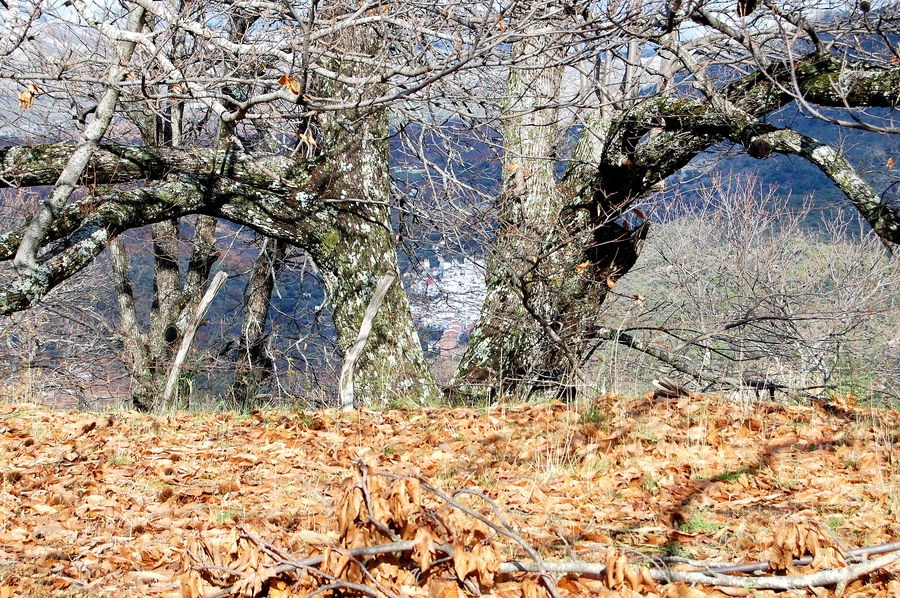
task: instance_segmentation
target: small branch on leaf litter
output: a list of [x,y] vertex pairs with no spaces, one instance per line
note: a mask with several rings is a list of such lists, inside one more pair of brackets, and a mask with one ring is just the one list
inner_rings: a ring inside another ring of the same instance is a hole
[[[650,575],[655,581],[667,583],[678,582],[726,587],[740,587],[750,589],[760,589],[783,590],[825,586],[850,581],[889,565],[900,558],[900,551],[895,551],[876,559],[845,567],[825,570],[809,574],[790,576],[771,576],[749,577],[728,575],[714,572],[693,571],[687,572],[658,569],[650,569]],[[606,565],[590,563],[543,562],[540,567],[535,563],[516,561],[501,563],[498,573],[531,572],[538,572],[542,569],[557,573],[575,573],[593,576],[599,576],[606,572]]]
[[[825,570],[809,574],[790,576],[765,576],[753,577],[729,575],[714,571],[673,571],[665,569],[650,569],[650,575],[656,581],[664,583],[677,582],[727,587],[743,587],[749,589],[761,589],[784,590],[831,585],[855,579],[889,565],[900,558],[900,550],[895,550],[879,558],[845,567]],[[542,561],[540,565],[533,561],[506,561],[499,566],[498,573],[509,574],[521,572],[544,573],[574,573],[593,576],[605,575],[606,566],[598,563],[572,562],[554,562]],[[353,556],[372,556],[414,550],[416,541],[408,540],[345,550]],[[323,573],[314,567],[322,563],[323,554],[299,560],[285,560],[270,571],[274,575],[298,569],[312,570],[317,574]],[[434,547],[439,551],[452,556],[453,546],[443,544]],[[217,566],[201,566],[196,569],[220,570],[236,574],[240,572]],[[855,549],[851,554],[872,553],[868,552],[881,547]],[[361,591],[364,586],[353,585],[353,589]],[[249,539],[254,539],[248,534],[244,535]],[[893,546],[896,542],[882,546]],[[342,587],[350,589],[350,584]],[[225,596],[228,592],[217,594]],[[758,564],[752,563],[743,566]]]
[[[895,541],[890,543],[869,547],[853,549],[846,552],[848,559],[853,562],[861,562],[865,557],[874,555],[883,554],[895,551],[900,551],[900,541]],[[764,571],[769,569],[769,562],[765,561],[758,561],[758,562],[709,568],[716,573],[730,573],[751,572],[759,570]],[[812,562],[813,557],[805,557],[793,560],[793,565],[797,567],[807,565]]]
[[480,498],[489,504],[494,514],[502,524],[498,525],[474,510],[468,508],[449,496],[430,486],[422,480],[421,484],[423,488],[439,497],[449,505],[454,507],[477,519],[498,533],[511,539],[521,546],[538,566],[537,572],[540,576],[552,598],[562,598],[556,587],[556,580],[546,571],[541,569],[543,561],[537,551],[532,547],[516,532],[511,527],[503,517],[499,508],[494,501],[482,493],[473,490],[463,489],[454,491],[453,496],[460,494],[469,494]]

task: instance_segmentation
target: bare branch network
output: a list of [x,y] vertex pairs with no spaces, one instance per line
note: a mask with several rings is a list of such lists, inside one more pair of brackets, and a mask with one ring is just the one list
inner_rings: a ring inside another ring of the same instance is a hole
[[[677,201],[671,191],[710,150],[727,146],[762,161],[791,155],[817,169],[887,248],[900,242],[893,157],[876,172],[861,169],[842,148],[799,130],[779,115],[791,111],[835,128],[894,134],[900,84],[897,7],[889,3],[852,6],[823,2],[575,2],[549,6],[532,0],[492,3],[246,1],[190,3],[149,0],[46,2],[11,3],[0,15],[0,82],[19,107],[1,116],[0,180],[7,193],[32,192],[28,212],[16,211],[3,225],[0,313],[7,315],[49,304],[53,291],[83,271],[109,248],[110,274],[120,325],[112,332],[128,370],[132,405],[142,409],[166,409],[183,387],[162,391],[173,376],[176,353],[223,254],[217,240],[229,226],[245,227],[241,242],[255,247],[239,312],[240,338],[209,352],[225,368],[229,396],[238,404],[252,403],[277,368],[295,369],[273,350],[270,315],[284,265],[302,254],[304,272],[324,287],[334,346],[317,354],[350,355],[380,278],[394,276],[441,243],[478,252],[487,292],[465,352],[442,389],[427,362],[413,322],[407,283],[389,287],[351,372],[356,405],[420,404],[443,400],[475,402],[510,394],[521,397],[570,396],[591,386],[587,369],[604,340],[645,351],[695,380],[769,389],[827,387],[847,354],[796,331],[797,361],[819,360],[799,382],[688,363],[696,355],[740,354],[731,329],[678,331],[654,322],[655,327],[683,338],[674,354],[657,339],[639,338],[602,318],[600,311],[636,264],[651,235],[650,199],[670,206]],[[760,322],[804,321],[797,311],[761,301],[767,311],[747,309],[743,331]],[[151,298],[137,294],[134,271],[142,258],[151,262]],[[139,255],[122,239],[148,225],[151,252]],[[757,349],[776,332],[761,329],[752,342]],[[296,349],[291,359],[307,360],[314,352]],[[769,372],[781,357],[762,355]]]

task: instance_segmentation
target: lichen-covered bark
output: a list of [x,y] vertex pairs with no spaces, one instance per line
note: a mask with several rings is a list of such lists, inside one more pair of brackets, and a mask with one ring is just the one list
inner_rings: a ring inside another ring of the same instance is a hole
[[[326,285],[339,345],[345,356],[355,342],[368,305],[380,278],[387,273],[400,278],[390,209],[389,142],[388,114],[385,108],[318,114],[315,124],[319,175],[312,178],[324,208],[302,224],[311,240],[301,246],[309,251]],[[356,363],[353,380],[357,407],[421,404],[437,401],[440,395],[413,326],[408,297],[402,283],[391,286],[373,322],[371,332],[363,352]],[[364,27],[353,27],[340,32],[334,41],[342,50],[329,65],[330,70],[345,76],[370,75],[369,68],[350,57],[356,54],[373,58],[386,51],[382,44],[384,37]],[[381,92],[377,85],[362,90],[341,81],[322,79],[312,82],[315,92],[330,97],[356,98],[362,101]],[[324,7],[320,18],[327,18],[328,12]]]
[[[303,175],[311,162],[273,154],[259,155],[227,149],[152,147],[140,147],[101,143],[93,152],[80,182],[90,185],[124,183],[144,180],[155,181],[174,173],[192,173],[219,176],[267,190],[278,191],[297,186],[297,180],[304,181]],[[64,168],[67,159],[76,147],[70,143],[0,147],[0,188],[52,185]]]
[[[55,286],[85,266],[105,247],[108,241],[129,228],[195,213],[228,219],[270,237],[281,239],[310,251],[328,286],[340,346],[346,350],[356,337],[368,300],[381,273],[398,271],[388,200],[386,120],[382,113],[369,124],[349,130],[332,152],[326,151],[317,171],[299,176],[275,193],[237,183],[220,176],[207,181],[182,180],[137,190],[109,192],[103,201],[92,205],[91,216],[74,230],[59,231],[60,238],[71,235],[65,249],[45,262],[49,278],[11,287],[0,293],[0,313],[7,314],[33,306]],[[367,405],[378,406],[393,402],[424,402],[436,400],[438,392],[412,325],[408,299],[402,285],[393,285],[374,323],[373,333],[356,369],[355,383],[358,397]],[[293,191],[295,185],[307,191]],[[81,238],[81,245],[72,245]]]
[[[616,113],[607,108],[589,121],[566,175],[558,187],[553,179],[556,111],[539,106],[552,106],[556,101],[552,52],[534,52],[540,35],[516,45],[513,51],[533,56],[528,62],[515,61],[507,83],[503,138],[505,176],[497,238],[491,252],[487,274],[488,291],[483,312],[449,390],[462,400],[477,400],[503,391],[526,397],[546,388],[557,395],[577,380],[578,367],[596,338],[597,315],[611,285],[634,265],[647,231],[646,221],[632,229],[620,221],[630,205],[705,149],[727,138],[745,144],[760,134],[760,118],[793,100],[790,90],[794,84],[808,101],[836,107],[848,102],[861,105],[896,106],[900,68],[871,74],[818,55],[776,65],[726,86],[705,101],[692,97],[627,97],[629,108]],[[846,162],[839,163],[837,154],[795,143],[781,150],[801,154],[820,166],[850,198],[884,239],[896,240],[898,213],[879,199]]]
[[563,69],[552,65],[558,58],[558,54],[540,47],[541,37],[530,31],[534,36],[513,46],[513,56],[533,55],[521,68],[512,68],[506,80],[503,137],[504,150],[503,165],[504,179],[501,191],[498,235],[491,249],[486,273],[487,293],[480,317],[450,388],[451,398],[470,402],[481,399],[499,390],[528,394],[547,381],[559,379],[565,370],[573,371],[573,363],[547,362],[548,352],[559,355],[566,348],[554,347],[555,341],[528,310],[534,311],[551,327],[559,327],[552,304],[554,299],[547,294],[558,280],[549,270],[560,261],[558,253],[544,253],[544,237],[557,223],[562,197],[556,188],[554,151],[557,140],[559,112],[558,108],[540,108],[556,105]]
[[[194,212],[202,202],[195,185],[185,182],[162,183],[152,189],[112,192],[109,199],[98,206],[81,221],[80,225],[62,238],[60,243],[40,258],[40,269],[31,275],[21,275],[14,279],[0,295],[0,315],[5,315],[33,307],[53,288],[85,267],[106,247],[109,241],[125,230],[164,219]],[[48,236],[48,241],[57,240],[52,236]]]
[[[627,115],[618,115],[612,126],[595,123],[592,129],[607,137],[586,162],[594,165],[586,169],[575,159],[561,186],[567,192],[577,191],[565,187],[573,183],[592,189],[593,200],[582,197],[570,202],[570,206],[589,205],[591,212],[587,219],[594,237],[586,242],[578,240],[578,232],[584,229],[585,211],[564,209],[560,213],[560,225],[548,231],[545,249],[567,240],[584,250],[581,265],[572,272],[573,258],[567,265],[571,275],[561,287],[570,290],[557,296],[577,298],[568,307],[560,302],[558,322],[579,322],[579,313],[584,314],[584,334],[571,334],[582,329],[577,323],[572,325],[568,333],[574,342],[566,343],[574,356],[596,337],[597,323],[591,323],[586,305],[601,306],[606,294],[604,279],[613,283],[631,268],[639,252],[647,224],[627,232],[616,220],[634,200],[683,166],[701,151],[726,138],[749,147],[755,141],[764,139],[771,151],[801,155],[829,176],[872,226],[873,230],[886,241],[897,242],[900,216],[897,209],[883,201],[842,156],[832,148],[790,130],[779,130],[759,121],[759,117],[781,106],[789,98],[767,79],[758,83],[763,89],[740,82],[729,87],[728,111],[723,113],[704,102],[691,98],[646,98]],[[844,97],[876,105],[889,105],[896,102],[897,89],[882,89],[883,82],[896,80],[896,72],[876,77],[858,73],[848,75],[835,71],[835,64],[827,62],[801,63],[798,69],[804,78],[800,86],[808,96],[825,105],[834,105],[840,101],[834,86],[840,80]],[[475,335],[472,355],[484,354],[487,338]],[[875,88],[865,94],[860,87],[865,81],[874,82]],[[831,82],[827,89],[812,85],[815,80]],[[648,134],[647,138],[639,144],[631,142]],[[549,337],[554,329],[545,325]],[[471,368],[471,361],[462,364]]]
[[[399,278],[396,253],[388,209],[384,206],[356,206],[352,211],[334,213],[336,225],[323,235],[320,245],[312,249],[311,253],[327,288],[339,345],[346,355],[358,335],[365,311],[381,275],[391,273]],[[399,281],[390,288],[373,322],[372,330],[354,371],[354,386],[357,406],[374,407],[434,403],[439,397],[436,385],[424,357],[418,337],[413,327],[408,297]]]
[[[632,230],[617,221],[633,199],[629,194],[630,187],[616,166],[608,166],[603,187],[592,186],[601,156],[614,164],[625,157],[614,147],[618,137],[609,134],[609,124],[599,110],[590,115],[562,182],[544,191],[543,209],[551,208],[550,213],[526,213],[517,231],[530,228],[530,240],[508,239],[501,233],[494,246],[488,269],[488,292],[483,311],[450,388],[452,398],[466,402],[483,400],[502,392],[524,397],[541,396],[572,396],[581,382],[579,369],[595,342],[598,313],[612,285],[634,265],[647,230],[646,223]],[[509,259],[524,247],[531,253],[521,254],[517,263]]]
[[132,392],[132,406],[139,410],[146,411],[150,409],[158,389],[153,386],[152,372],[148,365],[148,357],[143,336],[140,331],[140,324],[137,315],[126,247],[121,237],[116,237],[110,242],[111,270],[113,286],[116,295],[119,308],[121,335],[122,341],[131,361],[130,373]]
[[869,223],[874,231],[885,241],[900,244],[900,212],[883,199],[860,175],[846,158],[833,148],[813,138],[788,129],[783,129],[761,134],[750,141],[764,142],[774,152],[801,156],[817,167],[830,178]]
[[150,361],[154,370],[164,372],[174,353],[173,344],[165,341],[166,329],[174,324],[180,311],[182,302],[179,260],[179,227],[176,219],[155,223],[150,227],[153,251],[153,285],[149,327],[147,337]]
[[[350,350],[358,334],[367,307],[380,277],[391,273],[400,279],[389,205],[388,140],[387,115],[383,110],[367,115],[357,115],[352,127],[346,122],[324,122],[325,137],[322,150],[329,169],[336,173],[324,196],[330,208],[317,229],[318,243],[308,248],[327,288],[339,345],[344,353]],[[353,380],[357,406],[383,407],[389,405],[427,404],[439,400],[439,393],[413,326],[409,301],[403,285],[398,282],[391,286],[375,318],[365,349],[356,364]]]
[[[597,314],[611,284],[633,264],[645,230],[628,231],[616,221],[632,198],[620,185],[621,137],[610,135],[609,124],[600,110],[583,115],[587,125],[578,143],[568,171],[559,185],[556,179],[556,145],[560,142],[559,111],[555,109],[562,75],[555,52],[540,46],[544,38],[537,32],[515,46],[512,53],[531,57],[526,60],[513,59],[519,67],[510,70],[505,91],[503,181],[497,237],[492,247],[487,269],[487,294],[482,312],[448,392],[455,401],[477,402],[503,392],[521,397],[570,395],[579,382],[579,369],[592,343]],[[611,164],[602,175],[603,189],[590,183],[598,178],[597,164]]]
[[[119,86],[129,72],[128,64],[137,45],[132,41],[126,39],[120,41],[106,73],[107,86],[96,107],[94,118],[85,127],[74,150],[67,158],[65,164],[47,197],[40,202],[35,213],[24,232],[14,260],[15,266],[23,276],[36,277],[45,277],[46,273],[40,271],[37,255],[60,208],[68,202],[78,185],[95,149],[109,127],[115,114],[120,92]],[[134,6],[130,9],[126,25],[127,31],[138,32],[143,25],[144,11],[142,7]]]

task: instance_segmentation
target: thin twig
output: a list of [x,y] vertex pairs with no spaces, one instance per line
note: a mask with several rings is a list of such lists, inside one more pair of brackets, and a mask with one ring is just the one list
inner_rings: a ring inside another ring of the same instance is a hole
[[[457,501],[443,494],[426,484],[422,484],[423,487],[439,496],[449,504],[469,514],[501,534],[513,540],[520,545],[539,566],[543,562],[538,552],[507,523],[498,506],[494,501],[482,493],[467,489],[461,489],[454,491],[453,495],[462,494],[469,494],[480,498],[489,504],[494,514],[501,523],[502,527],[498,526],[488,519],[475,511],[467,508]],[[538,573],[553,598],[562,598],[556,587],[556,581],[545,571],[538,569]]]

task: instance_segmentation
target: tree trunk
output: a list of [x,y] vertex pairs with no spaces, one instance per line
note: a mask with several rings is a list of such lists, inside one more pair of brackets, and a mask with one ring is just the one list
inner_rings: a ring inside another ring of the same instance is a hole
[[266,239],[254,264],[245,294],[246,305],[244,309],[241,336],[235,371],[235,375],[231,391],[237,405],[243,408],[251,407],[257,395],[259,387],[271,373],[272,361],[265,352],[266,328],[269,308],[277,274],[281,271],[286,253],[287,245],[282,240]]
[[[382,276],[392,273],[399,280],[390,287],[375,318],[365,347],[355,366],[353,380],[357,407],[383,408],[389,406],[422,405],[440,400],[440,393],[427,363],[414,327],[408,297],[399,272],[390,205],[389,131],[387,110],[382,106],[369,109],[320,114],[317,121],[319,137],[317,143],[327,180],[319,181],[323,188],[320,194],[327,207],[312,227],[316,243],[307,247],[325,283],[329,296],[339,346],[345,357],[355,343],[368,305]],[[359,54],[377,60],[385,51],[382,32],[359,27],[345,30],[338,43],[348,56]],[[336,80],[321,80],[316,82],[326,96],[362,99],[377,96],[382,90],[375,85],[361,92],[353,86]],[[330,66],[333,71],[348,77],[370,74],[369,68],[351,58],[336,58]]]
[[439,400],[439,394],[413,325],[408,297],[400,279],[389,204],[390,180],[388,174],[389,153],[387,115],[382,109],[367,115],[349,115],[350,122],[326,121],[323,154],[329,165],[328,170],[339,174],[325,193],[332,214],[318,230],[318,244],[308,248],[327,288],[339,345],[345,356],[355,342],[367,307],[380,277],[386,274],[394,274],[399,280],[391,286],[379,310],[366,346],[356,365],[353,379],[358,407],[383,407],[393,405],[425,404]]
[[[554,106],[559,92],[561,70],[532,64],[540,68],[512,69],[507,84],[507,97],[518,100],[508,106],[504,130],[504,183],[501,193],[501,218],[487,268],[487,293],[483,310],[448,392],[453,400],[479,403],[505,393],[525,398],[571,397],[583,382],[580,369],[594,344],[599,310],[614,282],[634,265],[647,229],[646,223],[633,229],[618,220],[633,198],[628,192],[627,166],[605,167],[610,172],[598,174],[599,164],[626,164],[625,155],[611,143],[610,127],[602,110],[586,111],[584,127],[566,173],[558,185],[555,178],[556,148],[560,135],[558,110],[538,106]],[[537,61],[552,62],[552,55],[529,46],[533,41],[518,50],[535,54]],[[602,188],[588,183],[599,180],[606,184]]]
[[120,326],[123,342],[130,359],[130,374],[132,393],[132,406],[141,411],[149,411],[154,403],[153,397],[158,395],[158,389],[153,386],[153,374],[148,364],[149,358],[144,337],[142,334],[135,306],[134,294],[129,271],[129,262],[124,242],[121,237],[116,237],[109,245],[112,266],[111,271],[120,314]]
[[[559,379],[563,374],[561,361],[547,362],[547,352],[555,342],[542,324],[551,328],[557,325],[555,317],[541,322],[528,311],[533,309],[539,317],[549,316],[545,286],[553,281],[546,278],[548,267],[557,262],[560,255],[543,253],[544,234],[556,226],[562,196],[556,188],[554,152],[559,133],[557,108],[537,108],[554,105],[559,93],[562,69],[546,66],[556,58],[552,52],[541,53],[536,40],[517,44],[517,54],[535,53],[537,57],[529,61],[531,69],[512,69],[507,80],[503,135],[504,152],[498,235],[491,249],[486,275],[487,293],[482,312],[460,364],[457,377],[451,384],[452,393],[463,392],[469,400],[485,398],[498,390],[527,395],[539,389],[546,381]],[[570,363],[565,369],[574,370]]]

